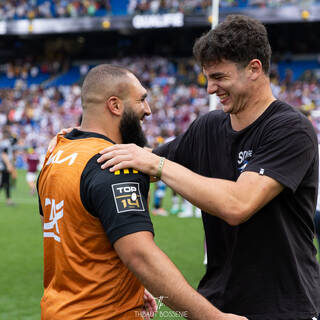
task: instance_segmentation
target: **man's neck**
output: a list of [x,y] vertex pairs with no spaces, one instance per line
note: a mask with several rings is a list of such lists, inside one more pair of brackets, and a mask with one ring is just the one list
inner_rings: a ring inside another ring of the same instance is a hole
[[233,130],[238,131],[242,130],[248,126],[261,116],[264,112],[270,105],[272,102],[276,100],[274,97],[270,98],[271,99],[260,101],[259,103],[260,105],[253,108],[249,108],[245,110],[238,114],[230,114],[231,124]]
[[243,110],[236,114],[230,114],[231,125],[234,131],[238,131],[242,130],[248,126],[261,116],[270,105],[270,104],[277,99],[272,95],[271,87],[268,85],[264,90],[260,86],[259,90],[252,90],[253,96],[249,97],[246,107]]
[[107,137],[116,143],[122,143],[122,139],[119,130],[113,130],[110,128],[99,127],[96,125],[91,125],[88,123],[86,123],[82,122],[80,127],[79,130],[81,131],[92,132],[97,133],[103,135]]

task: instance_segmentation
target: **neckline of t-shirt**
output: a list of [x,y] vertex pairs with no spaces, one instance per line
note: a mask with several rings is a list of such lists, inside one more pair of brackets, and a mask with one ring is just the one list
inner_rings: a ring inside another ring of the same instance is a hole
[[94,132],[82,131],[78,129],[74,128],[71,132],[66,135],[65,138],[72,140],[82,139],[91,138],[98,138],[106,140],[112,143],[113,144],[115,144],[116,143],[109,138],[108,137],[98,133]]
[[270,103],[270,105],[266,109],[256,120],[246,127],[241,130],[237,131],[232,128],[231,123],[230,115],[228,113],[227,117],[228,121],[227,122],[228,130],[231,134],[236,135],[238,135],[246,131],[252,127],[255,126],[266,118],[269,114],[273,112],[274,107],[280,102],[277,99]]

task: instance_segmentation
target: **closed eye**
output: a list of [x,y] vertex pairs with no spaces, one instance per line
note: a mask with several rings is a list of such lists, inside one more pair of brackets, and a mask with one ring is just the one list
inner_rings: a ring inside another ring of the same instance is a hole
[[229,75],[224,72],[213,72],[211,73],[210,73],[207,75],[208,79],[215,80],[219,80],[223,79]]
[[224,78],[224,75],[220,74],[218,75],[210,75],[210,79],[216,80],[220,80]]

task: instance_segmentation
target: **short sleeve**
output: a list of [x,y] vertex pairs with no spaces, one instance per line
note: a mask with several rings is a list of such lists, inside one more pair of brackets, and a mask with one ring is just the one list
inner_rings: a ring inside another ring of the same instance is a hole
[[182,139],[182,136],[180,136],[167,143],[163,144],[156,148],[152,150],[152,152],[158,155],[166,158],[170,160],[175,161],[176,156],[175,158],[176,151],[179,146]]
[[82,175],[80,191],[83,204],[88,211],[93,215],[99,218],[103,226],[109,240],[112,244],[117,240],[122,237],[129,234],[141,231],[148,231],[154,233],[152,224],[149,213],[148,206],[149,177],[133,169],[127,169],[112,173],[108,169],[102,170],[96,161],[99,155],[95,155],[88,163]]
[[194,146],[199,143],[199,136],[202,136],[201,123],[202,123],[199,118],[192,122],[187,130],[182,134],[177,137],[173,140],[165,144],[161,145],[153,150],[153,153],[166,158],[170,160],[178,163],[188,168],[192,168],[193,164],[192,158],[193,152]]
[[275,130],[264,137],[262,142],[256,151],[255,149],[253,156],[244,170],[245,171],[253,171],[262,175],[266,175],[276,180],[283,185],[295,192],[313,162],[315,161],[317,152],[317,145],[309,134],[304,130],[299,130],[286,127],[280,128],[282,129]]

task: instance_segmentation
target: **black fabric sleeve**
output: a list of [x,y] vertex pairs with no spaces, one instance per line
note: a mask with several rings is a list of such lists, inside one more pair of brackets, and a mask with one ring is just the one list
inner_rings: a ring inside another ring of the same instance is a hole
[[43,213],[40,199],[38,196],[39,211],[39,213],[42,217],[43,215]]
[[295,128],[283,127],[279,129],[272,130],[265,136],[264,140],[257,150],[254,151],[254,154],[244,171],[253,171],[271,177],[290,189],[295,192],[311,165],[316,159],[317,152],[317,144],[313,141],[312,136],[304,130],[298,130]]
[[88,163],[85,168],[81,177],[80,189],[81,199],[84,206],[91,214],[99,218],[103,226],[109,240],[112,244],[117,240],[122,237],[129,234],[141,231],[148,231],[154,233],[153,226],[149,214],[148,205],[149,177],[139,172],[129,169],[115,173],[111,173],[108,169],[102,170],[96,160],[100,156],[96,154]]
[[200,143],[199,136],[201,137],[202,133],[201,127],[202,123],[202,118],[199,118],[192,122],[188,129],[182,134],[177,137],[173,140],[154,149],[152,152],[158,155],[166,158],[170,160],[178,163],[190,169],[193,167],[193,162],[192,158],[195,145]]
[[39,179],[40,175],[39,173],[36,184],[37,189],[38,201],[39,209],[39,213],[42,217],[43,216],[43,212],[40,199],[39,194]]
[[164,157],[170,160],[174,161],[175,157],[175,154],[176,150],[178,147],[182,137],[180,136],[167,143],[163,144],[156,148],[151,151],[159,156]]

